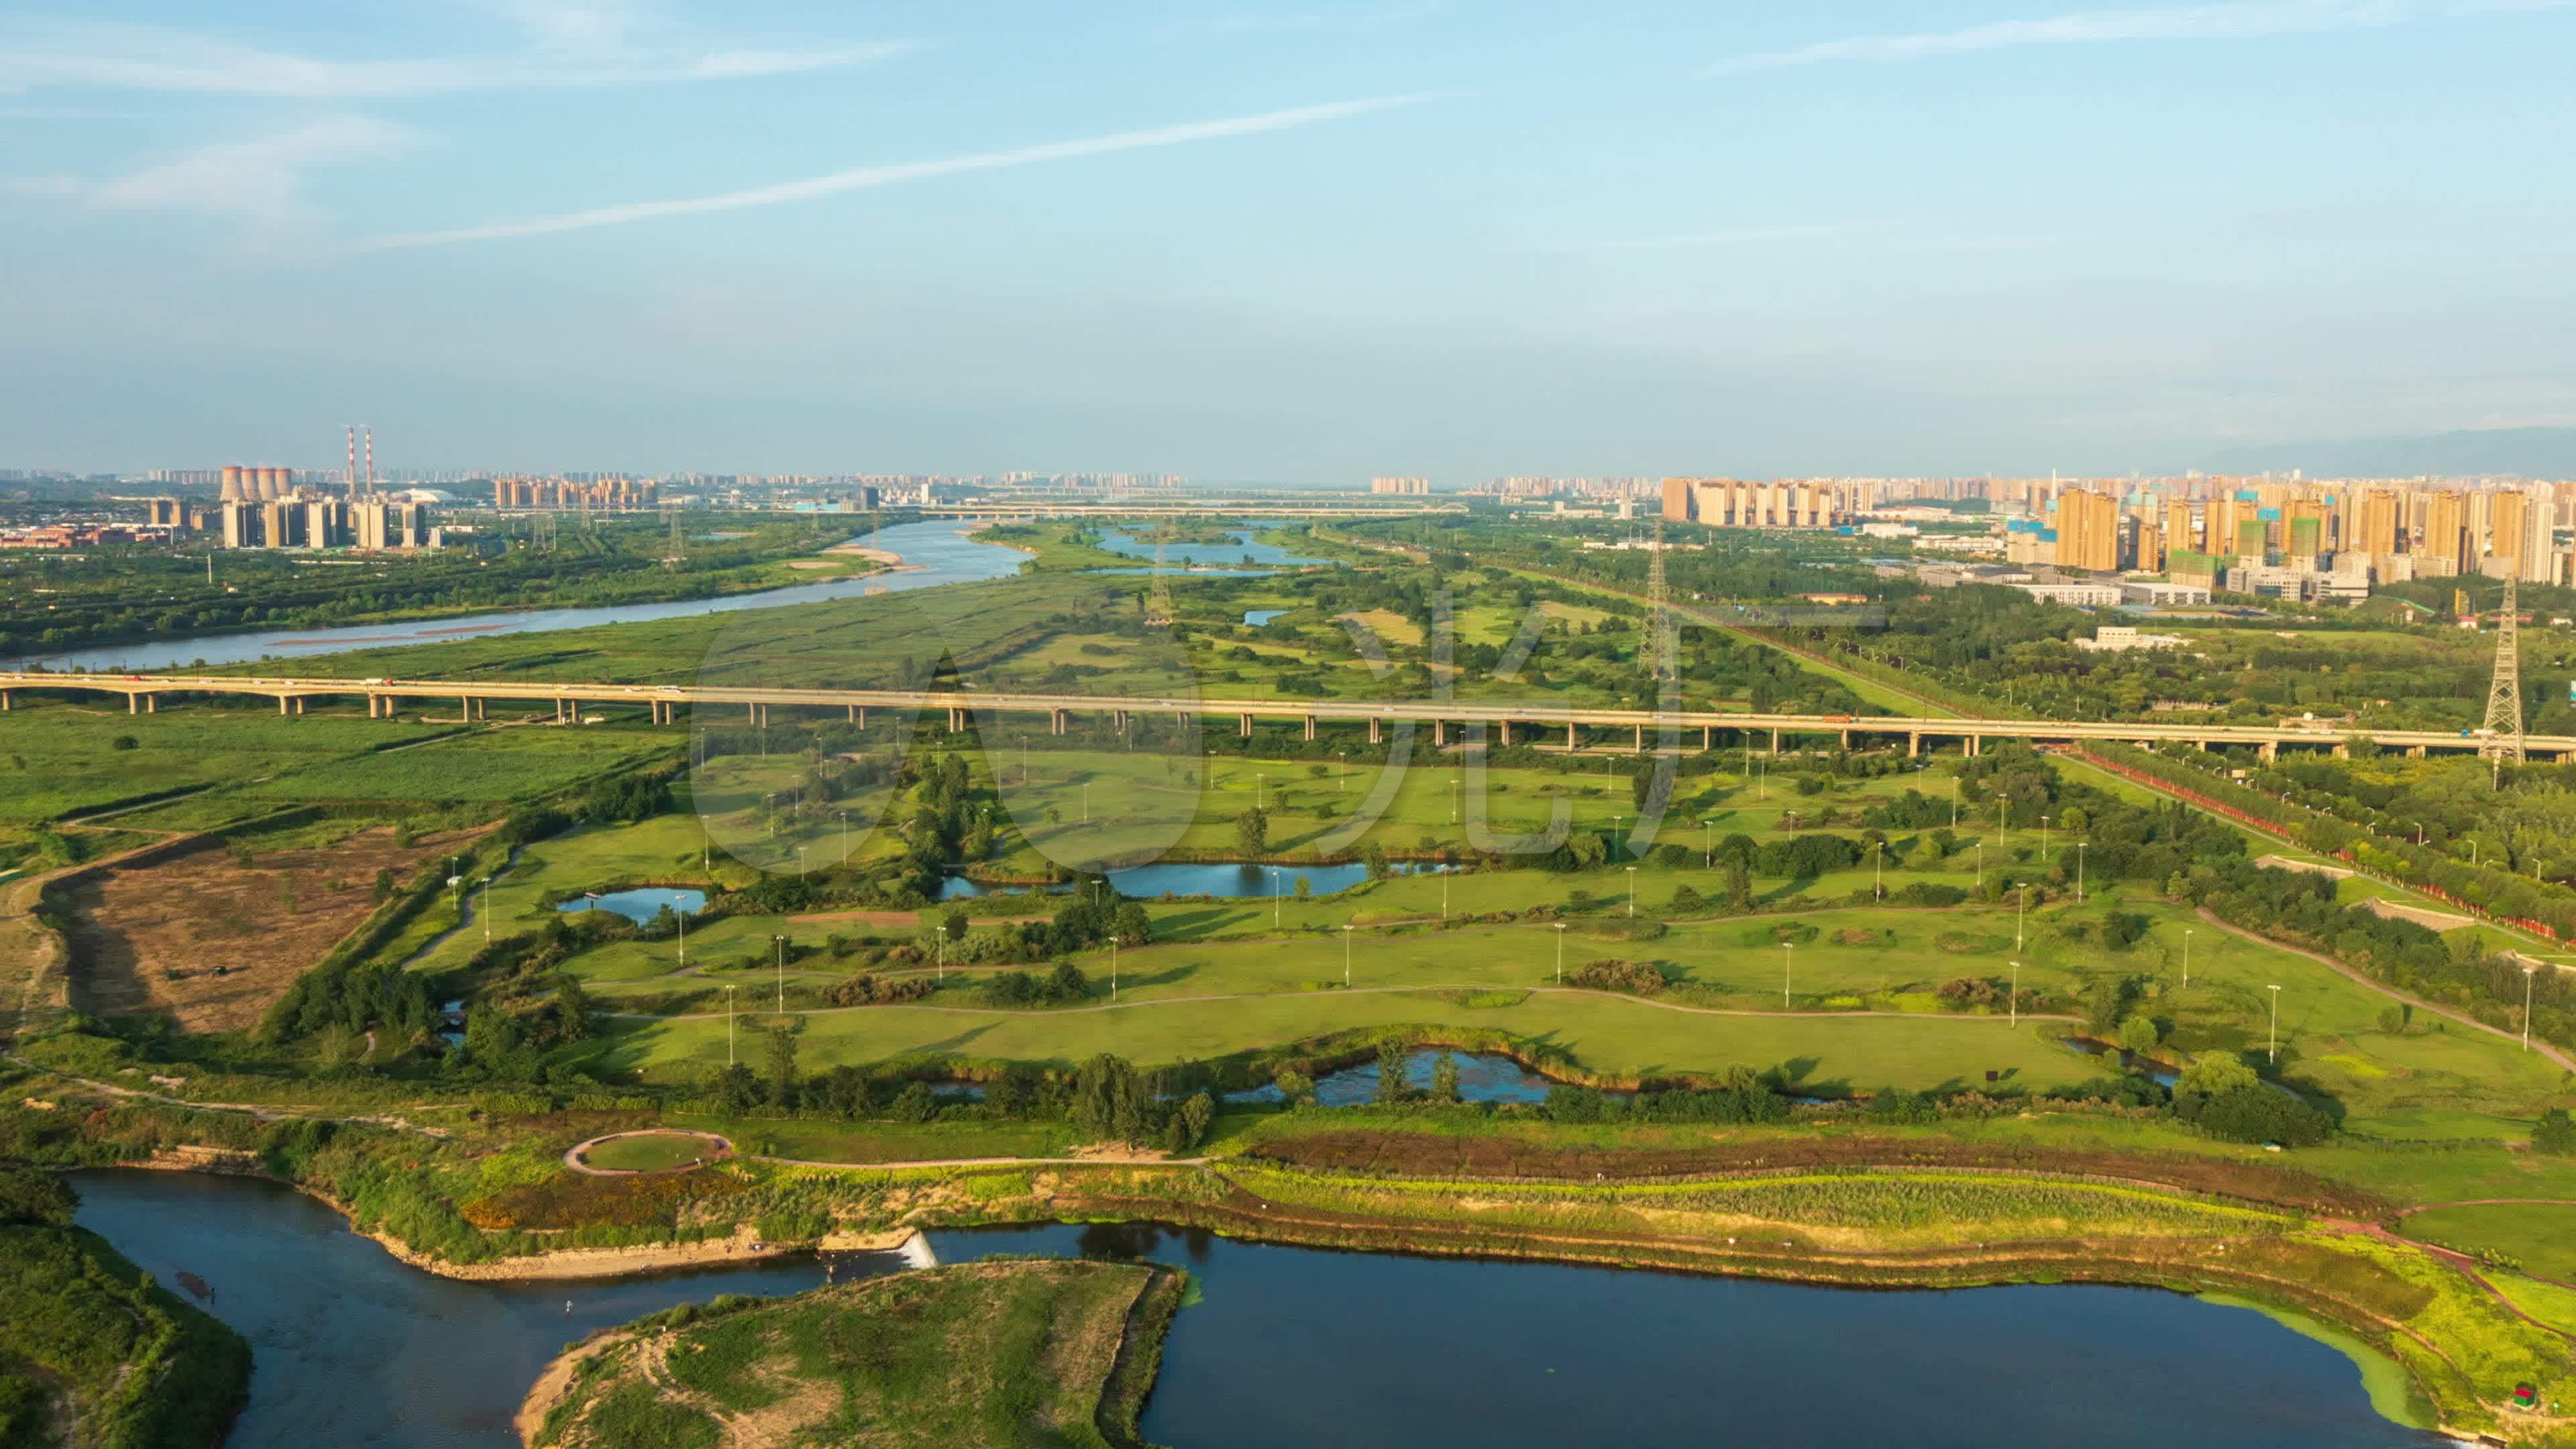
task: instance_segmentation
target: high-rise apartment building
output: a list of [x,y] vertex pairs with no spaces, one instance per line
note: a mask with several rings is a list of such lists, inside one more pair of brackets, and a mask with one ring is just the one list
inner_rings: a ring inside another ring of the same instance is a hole
[[2111,496],[2074,488],[2060,494],[2057,500],[2055,560],[2057,566],[2092,571],[2116,571],[2120,565],[2118,501]]

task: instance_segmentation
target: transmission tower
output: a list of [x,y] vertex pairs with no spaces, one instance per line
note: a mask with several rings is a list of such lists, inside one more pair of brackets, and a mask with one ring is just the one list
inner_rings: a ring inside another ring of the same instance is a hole
[[2518,618],[2517,579],[2510,572],[2506,578],[2493,674],[2486,708],[2485,729],[2488,737],[2487,752],[2495,762],[2494,774],[2500,784],[2500,765],[2507,754],[2518,764],[2525,758],[2518,666]]
[[1648,672],[1660,683],[1678,678],[1677,636],[1668,602],[1662,524],[1659,519],[1655,526],[1651,543],[1648,587],[1649,633],[1645,662]]

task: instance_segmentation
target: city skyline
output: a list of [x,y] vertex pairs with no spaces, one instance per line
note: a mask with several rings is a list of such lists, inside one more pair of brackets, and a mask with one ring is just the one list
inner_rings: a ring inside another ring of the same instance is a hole
[[313,18],[252,6],[215,25],[165,5],[0,20],[0,263],[13,275],[0,427],[22,459],[98,470],[321,462],[342,418],[372,419],[389,465],[436,470],[506,456],[531,469],[812,471],[840,458],[895,472],[1126,468],[1299,485],[1423,475],[1442,487],[1517,472],[1654,475],[1697,468],[1768,476],[2158,473],[2241,446],[2575,423],[2576,359],[2560,245],[2569,202],[2540,186],[2576,129],[2550,60],[2576,40],[2576,14],[2545,0],[2280,0],[2092,11],[2064,1],[1714,16],[1666,5],[1576,16],[1541,7],[1151,8],[1094,18],[1012,6],[967,19],[935,7],[706,13],[531,3]]

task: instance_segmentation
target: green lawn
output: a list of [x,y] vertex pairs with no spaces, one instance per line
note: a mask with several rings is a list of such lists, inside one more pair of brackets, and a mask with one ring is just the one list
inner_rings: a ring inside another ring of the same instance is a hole
[[648,1133],[620,1136],[587,1149],[580,1159],[593,1167],[621,1171],[657,1172],[696,1163],[714,1149],[702,1139],[678,1133]]
[[2519,1260],[2532,1275],[2576,1284],[2576,1201],[2559,1204],[2503,1204],[2438,1207],[2406,1217],[2402,1225],[2406,1235],[2466,1250],[2493,1250]]

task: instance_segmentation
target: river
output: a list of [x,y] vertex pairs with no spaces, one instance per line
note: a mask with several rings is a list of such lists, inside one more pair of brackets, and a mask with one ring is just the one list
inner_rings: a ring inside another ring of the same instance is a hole
[[940,520],[894,526],[849,540],[898,553],[911,568],[841,581],[790,586],[707,599],[594,607],[506,611],[408,622],[168,637],[0,661],[0,668],[137,672],[275,659],[286,662],[341,651],[540,632],[849,599],[877,591],[896,592],[1009,577],[1030,554],[970,539],[974,523]]
[[[1823,1446],[2067,1444],[2143,1449],[2415,1449],[2443,1442],[2376,1417],[2350,1360],[2257,1314],[2154,1291],[2066,1286],[1876,1294],[1690,1275],[1261,1246],[1143,1224],[940,1231],[931,1244],[946,1263],[1001,1253],[1140,1255],[1190,1268],[1204,1297],[1175,1320],[1142,1429],[1149,1440],[1182,1449],[1471,1444],[1483,1449],[1715,1442]],[[510,1418],[545,1361],[590,1330],[719,1293],[783,1294],[820,1285],[824,1268],[813,1258],[600,1283],[509,1285],[444,1279],[403,1266],[319,1204],[273,1183],[168,1172],[79,1172],[80,1220],[168,1285],[194,1272],[211,1290],[203,1305],[249,1338],[256,1358],[250,1403],[228,1442],[239,1449],[354,1443],[390,1449],[496,1449],[515,1444]],[[841,1275],[896,1271],[891,1254],[836,1257]]]

